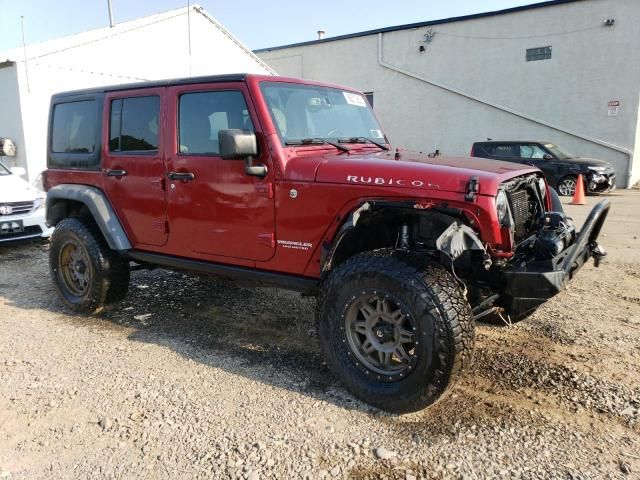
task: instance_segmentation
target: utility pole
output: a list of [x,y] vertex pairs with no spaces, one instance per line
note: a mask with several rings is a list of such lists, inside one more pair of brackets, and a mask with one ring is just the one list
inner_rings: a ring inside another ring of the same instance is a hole
[[21,22],[22,40],[23,52],[25,68],[25,73],[27,88],[27,90],[30,94],[30,88],[29,77],[27,61],[26,45],[25,41],[24,24],[24,16],[21,16]]
[[192,56],[191,47],[191,33],[190,10],[190,0],[187,0],[187,17],[188,49],[189,74],[189,77],[193,76],[192,75],[192,59],[191,54]]
[[112,7],[111,2],[111,0],[107,0],[108,6],[109,20],[110,26],[112,29],[115,25],[114,24]]

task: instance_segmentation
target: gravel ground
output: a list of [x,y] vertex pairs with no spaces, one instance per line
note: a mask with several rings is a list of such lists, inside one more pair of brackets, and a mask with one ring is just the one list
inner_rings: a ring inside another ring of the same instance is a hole
[[[371,408],[350,396],[327,370],[320,357],[313,328],[314,299],[275,289],[248,289],[226,282],[159,270],[134,272],[130,296],[98,317],[75,316],[64,310],[53,290],[47,272],[47,244],[37,243],[0,248],[0,479],[101,478],[334,478],[367,479],[468,478],[640,478],[640,235],[639,190],[611,194],[614,207],[601,239],[611,254],[599,270],[588,264],[568,289],[540,309],[531,319],[509,328],[479,324],[475,363],[446,398],[425,411],[398,417]],[[589,207],[569,207],[569,213],[583,219]]]

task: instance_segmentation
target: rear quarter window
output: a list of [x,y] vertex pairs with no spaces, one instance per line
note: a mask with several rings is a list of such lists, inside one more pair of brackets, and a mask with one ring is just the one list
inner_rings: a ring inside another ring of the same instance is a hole
[[54,107],[52,138],[52,152],[57,153],[91,153],[95,151],[95,123],[96,105],[94,100],[59,104]]
[[97,168],[99,164],[99,128],[99,102],[95,99],[71,101],[52,105],[49,147],[49,167],[66,168],[93,169]]

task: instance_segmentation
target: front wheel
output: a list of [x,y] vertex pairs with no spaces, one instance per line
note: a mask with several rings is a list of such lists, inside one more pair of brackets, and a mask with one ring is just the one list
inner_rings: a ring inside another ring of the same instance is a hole
[[470,361],[474,340],[474,326],[469,305],[456,280],[441,267],[409,254],[388,250],[380,250],[354,256],[336,268],[323,283],[318,305],[317,321],[321,348],[329,365],[354,395],[364,401],[384,410],[399,413],[417,411],[433,403],[442,396]]
[[577,177],[574,175],[568,175],[560,180],[558,183],[557,188],[558,193],[562,196],[573,196],[575,192],[577,183]]

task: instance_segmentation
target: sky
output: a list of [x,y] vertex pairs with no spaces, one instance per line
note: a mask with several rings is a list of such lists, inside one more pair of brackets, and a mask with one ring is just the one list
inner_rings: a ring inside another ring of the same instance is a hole
[[[302,0],[234,0],[193,0],[192,4],[198,3],[248,47],[254,49],[317,39],[316,30],[325,29],[327,37],[383,27],[495,10],[533,3],[541,0],[396,0],[392,2],[380,0],[329,0],[309,2]],[[21,16],[24,16],[26,45],[109,25],[107,0],[0,0],[0,51],[21,46]],[[186,6],[187,0],[112,0],[112,7],[116,23]]]

